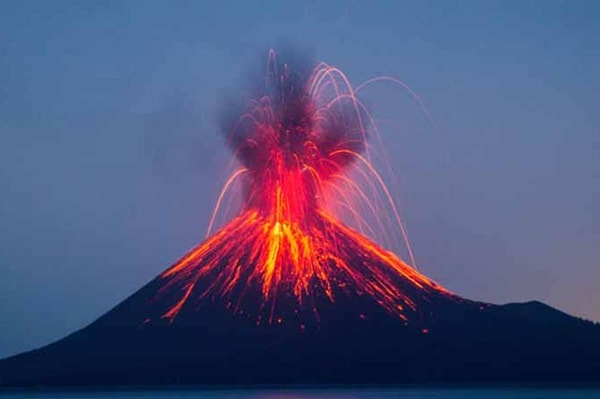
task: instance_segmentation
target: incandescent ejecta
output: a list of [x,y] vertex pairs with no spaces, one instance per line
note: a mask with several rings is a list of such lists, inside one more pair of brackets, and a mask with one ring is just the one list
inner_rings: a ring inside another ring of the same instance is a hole
[[[169,298],[160,317],[174,321],[183,307],[196,307],[204,298],[220,302],[232,311],[256,318],[256,322],[285,322],[291,317],[301,324],[319,317],[319,303],[325,300],[334,304],[340,296],[367,295],[387,311],[406,321],[418,314],[419,305],[435,295],[454,296],[360,232],[345,225],[335,216],[336,206],[348,208],[362,227],[370,227],[348,198],[360,198],[377,213],[375,200],[349,173],[349,169],[360,170],[368,183],[388,192],[383,181],[371,163],[366,141],[374,122],[345,75],[337,68],[320,62],[312,68],[279,62],[273,50],[268,57],[264,87],[254,98],[248,99],[238,115],[226,121],[224,128],[228,146],[241,165],[232,175],[225,188],[237,183],[242,187],[244,203],[239,214],[206,241],[191,251],[160,276],[165,281],[160,293]],[[366,317],[358,308],[355,316]]]

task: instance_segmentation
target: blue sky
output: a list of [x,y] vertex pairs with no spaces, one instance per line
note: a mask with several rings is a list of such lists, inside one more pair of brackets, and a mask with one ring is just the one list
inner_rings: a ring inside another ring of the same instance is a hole
[[230,158],[218,132],[218,110],[226,94],[239,87],[246,70],[270,47],[290,41],[320,59],[343,69],[354,84],[384,74],[406,81],[420,96],[439,127],[434,130],[410,95],[394,85],[376,84],[364,91],[364,98],[381,124],[381,134],[398,181],[394,188],[421,270],[450,289],[469,298],[500,303],[538,299],[573,314],[600,321],[600,129],[600,7],[596,1],[376,2],[245,2],[159,1],[137,2],[6,1],[0,16],[0,188],[0,357],[45,344],[91,322],[154,277],[202,239]]

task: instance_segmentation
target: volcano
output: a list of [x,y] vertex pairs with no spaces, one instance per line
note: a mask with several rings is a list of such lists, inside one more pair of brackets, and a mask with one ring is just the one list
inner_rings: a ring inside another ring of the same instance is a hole
[[239,163],[218,199],[218,207],[233,184],[238,184],[244,203],[236,216],[156,278],[92,324],[49,346],[0,361],[0,386],[77,386],[186,384],[393,383],[416,382],[547,382],[600,381],[600,326],[562,313],[538,302],[500,306],[463,299],[417,271],[410,247],[406,243],[412,266],[375,242],[376,231],[383,198],[402,236],[406,235],[390,194],[371,162],[367,139],[373,130],[372,119],[341,70],[322,63],[307,69],[278,63],[273,52],[269,53],[264,87],[238,109],[232,106],[224,123],[226,141]]

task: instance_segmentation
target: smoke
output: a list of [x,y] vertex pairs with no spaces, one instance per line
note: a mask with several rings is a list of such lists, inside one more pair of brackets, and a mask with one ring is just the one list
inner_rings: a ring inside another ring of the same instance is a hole
[[222,115],[221,126],[228,147],[241,163],[251,171],[258,173],[273,168],[275,162],[281,162],[285,170],[310,168],[318,172],[320,179],[326,179],[354,161],[357,155],[365,150],[368,127],[368,118],[347,81],[339,70],[323,63],[318,63],[300,52],[288,48],[281,53],[271,50],[263,60],[263,68],[257,68],[250,74],[243,94],[238,101],[229,101]]

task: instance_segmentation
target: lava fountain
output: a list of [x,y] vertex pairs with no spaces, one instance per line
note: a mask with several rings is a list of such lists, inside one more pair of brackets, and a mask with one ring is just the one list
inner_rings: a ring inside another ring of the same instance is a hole
[[[235,183],[241,187],[244,201],[239,213],[204,242],[189,252],[161,275],[162,285],[158,295],[164,305],[160,318],[175,322],[183,309],[193,310],[204,301],[220,303],[234,313],[254,318],[257,323],[282,323],[293,318],[304,324],[308,318],[319,319],[320,308],[348,298],[366,298],[386,312],[407,322],[420,313],[420,305],[436,296],[455,297],[389,251],[383,249],[358,229],[349,227],[336,216],[335,203],[349,209],[359,226],[369,226],[360,212],[349,205],[351,194],[364,200],[374,210],[368,190],[362,190],[352,177],[351,169],[362,171],[368,184],[379,185],[392,205],[391,196],[371,163],[366,140],[374,122],[346,77],[338,68],[322,63],[309,70],[289,64],[279,64],[272,50],[268,57],[264,87],[259,95],[248,101],[240,112],[224,127],[227,143],[239,163],[219,197],[215,216],[227,191]],[[355,315],[366,317],[360,309]]]

